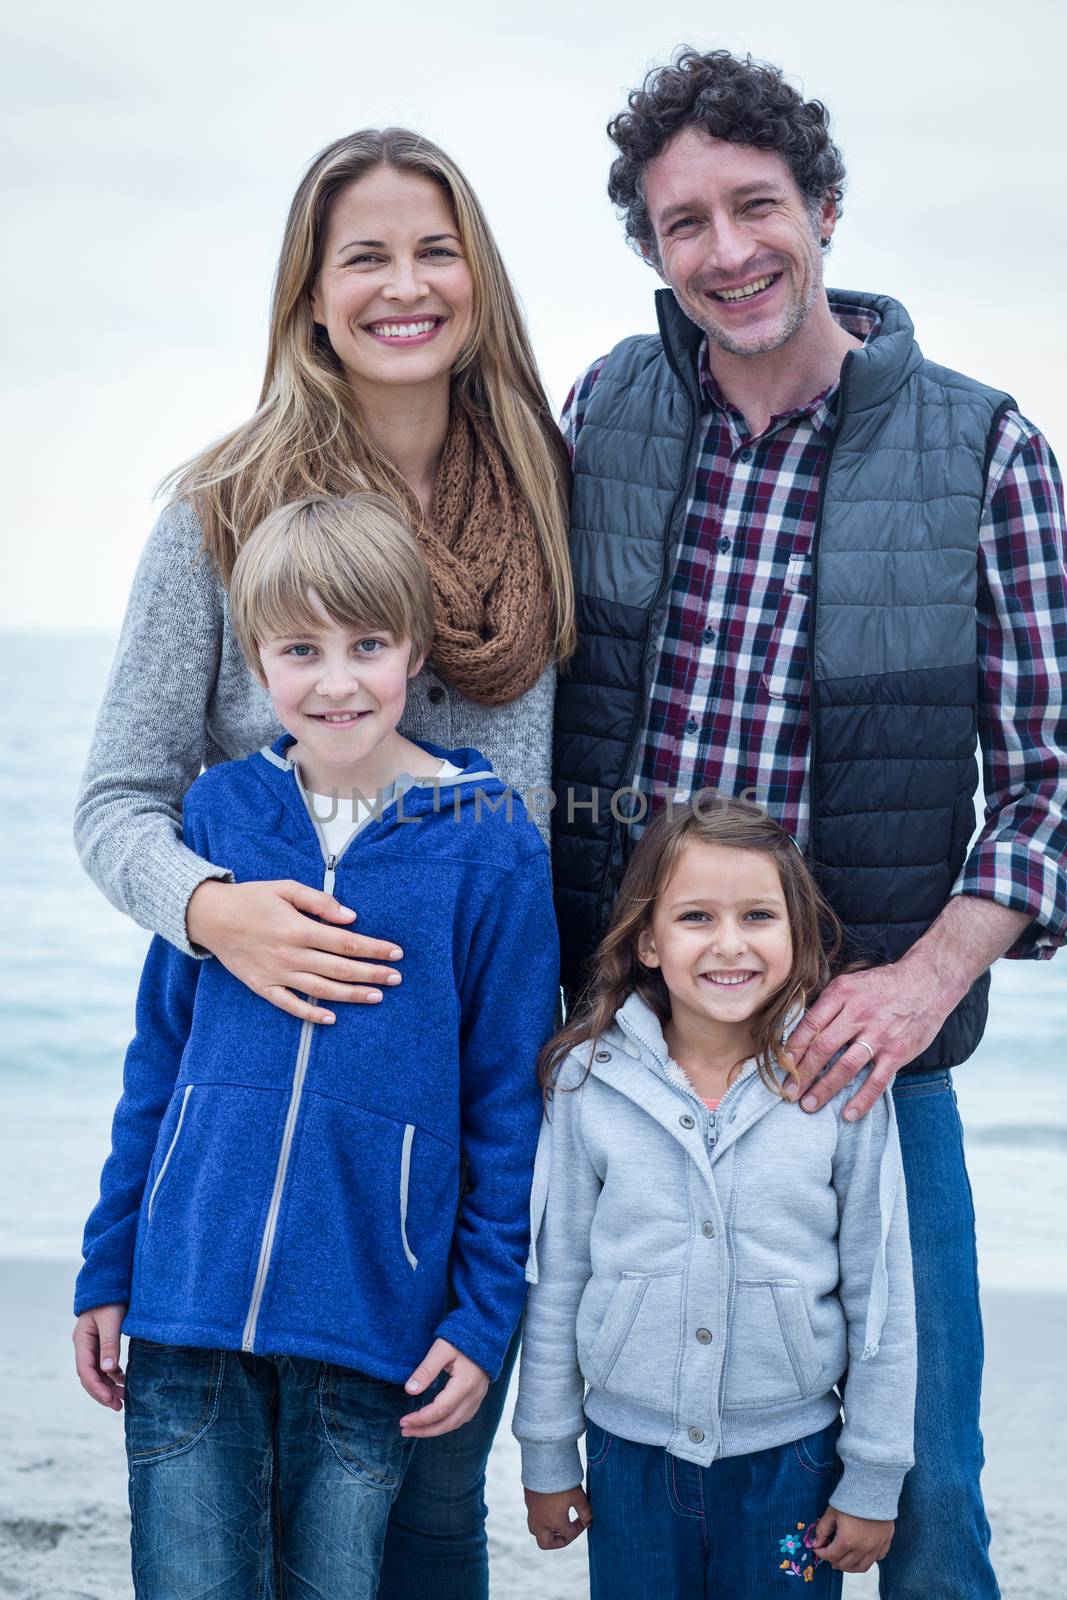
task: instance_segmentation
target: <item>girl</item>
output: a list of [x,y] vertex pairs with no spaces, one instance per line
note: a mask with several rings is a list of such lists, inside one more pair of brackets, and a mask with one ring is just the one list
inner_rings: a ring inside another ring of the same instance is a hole
[[[573,648],[573,603],[566,538],[567,457],[541,387],[518,305],[484,215],[463,174],[442,150],[407,129],[363,130],[328,146],[313,160],[292,201],[278,262],[262,391],[256,413],[174,475],[174,497],[156,524],[139,567],[80,794],[75,833],[82,861],[109,900],[189,955],[213,955],[252,991],[303,1020],[330,1024],[334,1002],[389,1003],[403,953],[388,926],[352,928],[359,909],[289,880],[233,883],[227,865],[186,849],[179,834],[183,796],[204,765],[243,756],[282,733],[267,695],[243,660],[227,614],[226,587],[240,547],[256,523],[281,504],[313,495],[382,492],[413,522],[434,586],[435,632],[429,660],[412,682],[400,733],[412,741],[476,748],[518,792],[547,785],[556,666]],[[421,1440],[389,1522],[381,1600],[403,1600],[434,1590],[441,1600],[476,1600],[488,1594],[483,1470],[506,1391],[514,1349],[473,1422],[446,1438]],[[106,1374],[120,1395],[121,1367]]]
[[[891,1096],[858,1121],[842,1116],[851,1086],[812,1117],[800,1112],[784,1040],[806,1004],[828,981],[837,932],[794,843],[758,806],[707,792],[656,817],[634,851],[580,1011],[542,1054],[541,1073],[548,1100],[534,1179],[529,1297],[514,1431],[521,1442],[530,1528],[542,1548],[559,1548],[589,1527],[592,1600],[727,1594],[758,1600],[798,1577],[817,1595],[840,1595],[843,1571],[864,1572],[889,1549],[901,1482],[911,1463],[915,1336],[906,1204]],[[577,1440],[585,1428],[588,1490],[583,1493]]]

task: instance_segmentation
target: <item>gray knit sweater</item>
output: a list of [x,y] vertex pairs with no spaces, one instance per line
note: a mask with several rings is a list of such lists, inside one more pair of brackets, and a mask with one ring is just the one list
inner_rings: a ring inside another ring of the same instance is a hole
[[[203,767],[246,755],[282,733],[266,691],[250,674],[230,625],[225,592],[201,549],[200,519],[186,501],[166,507],[151,533],[136,573],[122,632],[93,737],[76,809],[75,842],[84,867],[109,900],[139,923],[190,954],[185,918],[191,892],[207,878],[230,879],[231,873],[188,850],[180,840],[182,799]],[[550,667],[527,693],[503,707],[480,706],[450,687],[428,663],[410,684],[401,733],[446,748],[474,747],[519,792],[548,785],[556,668]],[[363,931],[388,937],[388,929]]]

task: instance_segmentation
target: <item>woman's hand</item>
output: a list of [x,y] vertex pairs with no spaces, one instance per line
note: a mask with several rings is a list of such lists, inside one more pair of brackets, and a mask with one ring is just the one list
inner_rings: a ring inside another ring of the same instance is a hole
[[77,1373],[82,1386],[91,1397],[102,1405],[116,1411],[122,1411],[124,1392],[124,1375],[119,1364],[121,1326],[127,1309],[124,1304],[107,1304],[84,1312],[78,1316],[72,1335]]
[[896,1522],[863,1518],[840,1512],[830,1505],[816,1525],[813,1549],[817,1555],[837,1570],[847,1573],[865,1573],[889,1551]]
[[438,1338],[404,1385],[408,1393],[415,1395],[423,1393],[443,1370],[449,1373],[448,1381],[430,1404],[401,1418],[400,1426],[403,1436],[413,1438],[433,1437],[453,1431],[471,1419],[477,1411],[491,1382],[485,1371],[448,1341]]
[[242,983],[275,1006],[303,1020],[333,1024],[335,1014],[301,998],[304,994],[325,1001],[377,1003],[383,999],[378,985],[394,986],[401,982],[401,974],[379,962],[400,960],[404,952],[390,941],[374,939],[330,924],[349,924],[357,916],[330,895],[291,880],[263,881],[235,884],[213,879],[200,883],[188,901],[186,924],[190,943],[208,949]]
[[[524,1491],[528,1515],[528,1528],[542,1550],[562,1549],[574,1540],[590,1525],[592,1518],[590,1503],[582,1487],[578,1486],[572,1489],[550,1493],[542,1493],[528,1489]],[[575,1515],[573,1519],[570,1514],[573,1508]]]

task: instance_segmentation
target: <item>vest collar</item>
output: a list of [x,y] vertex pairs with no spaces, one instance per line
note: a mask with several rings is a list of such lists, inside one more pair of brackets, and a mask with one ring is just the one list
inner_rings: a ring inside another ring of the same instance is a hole
[[[842,367],[842,384],[847,377],[849,412],[874,409],[890,401],[923,362],[922,353],[915,340],[913,324],[904,306],[891,297],[829,288],[826,293],[832,303],[848,308],[873,310],[882,321],[879,335],[848,355]],[[699,405],[698,353],[705,334],[680,308],[672,291],[664,289],[655,294],[660,335],[669,365],[692,400]]]

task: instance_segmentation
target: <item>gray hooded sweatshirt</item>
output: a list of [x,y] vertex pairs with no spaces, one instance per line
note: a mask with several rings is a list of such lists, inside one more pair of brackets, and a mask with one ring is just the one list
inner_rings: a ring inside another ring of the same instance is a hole
[[847,1123],[842,1110],[862,1077],[812,1115],[765,1086],[750,1061],[711,1113],[668,1053],[660,1023],[642,998],[631,995],[604,1036],[571,1052],[562,1065],[541,1131],[531,1203],[532,1241],[527,1273],[529,1292],[514,1431],[522,1446],[523,1484],[542,1493],[572,1488],[583,1480],[578,1445],[587,1418],[620,1437],[661,1447],[698,1465],[802,1439],[845,1411],[838,1447],[844,1470],[831,1502],[841,1512],[891,1520],[912,1455],[916,1340],[906,1199],[892,1095],[886,1092],[864,1118]]

